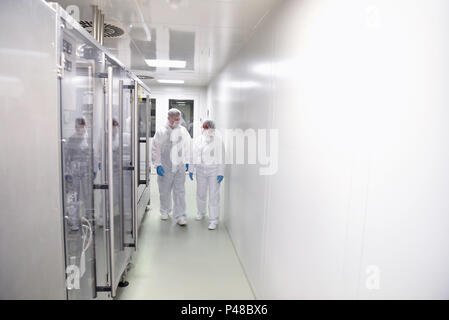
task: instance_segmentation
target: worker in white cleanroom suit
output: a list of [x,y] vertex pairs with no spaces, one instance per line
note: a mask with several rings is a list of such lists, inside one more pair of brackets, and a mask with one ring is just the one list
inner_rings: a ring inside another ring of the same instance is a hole
[[152,161],[156,167],[160,197],[161,220],[167,220],[172,209],[172,197],[173,199],[173,217],[178,224],[182,226],[187,225],[185,195],[185,172],[187,171],[190,157],[191,138],[185,127],[180,125],[182,120],[181,113],[178,109],[173,108],[168,111],[168,119],[166,125],[156,131],[152,144]]
[[81,216],[85,214],[80,212],[81,204],[84,206],[85,211],[92,209],[92,200],[89,196],[91,193],[92,186],[95,173],[92,172],[90,160],[90,154],[91,150],[88,143],[88,136],[86,128],[86,120],[82,117],[75,119],[75,132],[68,140],[64,147],[64,168],[66,195],[66,207],[72,232],[80,229]]
[[192,160],[189,169],[189,176],[192,181],[194,173],[196,171],[197,191],[197,220],[201,220],[205,216],[207,203],[207,194],[209,191],[209,223],[208,230],[215,230],[219,220],[219,213],[220,185],[224,176],[224,145],[222,139],[215,133],[215,123],[210,120],[203,121],[202,135],[195,139],[193,146]]

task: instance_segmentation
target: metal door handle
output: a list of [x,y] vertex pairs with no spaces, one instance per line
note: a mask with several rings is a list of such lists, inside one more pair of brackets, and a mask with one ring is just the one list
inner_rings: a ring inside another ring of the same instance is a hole
[[108,191],[109,226],[108,230],[109,238],[108,236],[109,248],[109,270],[110,276],[111,296],[115,297],[116,293],[115,264],[115,259],[114,254],[115,250],[114,243],[114,185],[113,148],[113,127],[112,123],[113,113],[113,67],[108,67],[108,129],[108,182],[109,186]]
[[120,250],[123,251],[125,243],[125,230],[124,207],[124,181],[123,158],[123,137],[124,123],[123,118],[124,120],[123,113],[123,80],[119,80],[119,124],[120,128],[119,143],[119,157],[120,161],[119,165],[119,169],[120,201],[120,223],[121,239]]
[[150,112],[151,112],[150,103],[150,97],[148,94],[146,97],[146,136],[145,157],[145,169],[146,185],[148,188],[149,184],[149,179],[150,175],[149,168],[149,145],[150,141],[149,140],[151,124],[150,121],[151,121],[151,117]]

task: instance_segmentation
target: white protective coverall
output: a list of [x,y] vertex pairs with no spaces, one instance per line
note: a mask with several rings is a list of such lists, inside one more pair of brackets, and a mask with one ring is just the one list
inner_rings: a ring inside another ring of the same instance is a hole
[[225,150],[223,142],[220,136],[215,135],[215,130],[206,130],[202,135],[195,139],[193,146],[192,160],[188,171],[192,173],[196,170],[197,192],[197,203],[198,217],[205,216],[207,203],[207,193],[209,190],[209,223],[217,225],[219,218],[220,184],[217,179],[218,176],[224,176],[224,154]]
[[[186,219],[185,186],[185,164],[189,163],[191,143],[191,138],[185,127],[179,125],[173,129],[168,124],[157,130],[153,138],[151,151],[152,155],[152,160],[155,167],[161,165],[165,172],[163,176],[158,176],[157,178],[160,196],[160,207],[161,215],[168,215],[172,210],[172,196],[173,198],[173,216],[175,220]],[[171,156],[173,149],[173,157]]]
[[[92,209],[92,202],[89,196],[92,189],[92,185],[93,177],[90,160],[90,152],[88,142],[88,138],[87,131],[83,134],[74,133],[69,139],[65,147],[64,157],[65,155],[65,163],[64,172],[66,176],[66,189],[67,209],[71,224],[73,230],[78,230],[82,216],[84,216],[86,211]],[[84,212],[80,212],[81,202],[84,206]]]

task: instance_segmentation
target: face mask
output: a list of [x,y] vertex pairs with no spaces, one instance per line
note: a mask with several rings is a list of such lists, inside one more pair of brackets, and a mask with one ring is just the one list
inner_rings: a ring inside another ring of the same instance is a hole
[[84,136],[87,132],[87,131],[84,127],[82,128],[77,128],[76,130],[76,134],[79,136]]
[[214,133],[212,129],[202,129],[202,134],[206,137],[210,137],[214,136]]
[[174,127],[172,128],[176,128],[179,127],[180,123],[180,120],[176,121],[174,121],[172,125]]
[[114,137],[116,135],[118,135],[119,131],[118,127],[117,126],[113,126],[113,133]]

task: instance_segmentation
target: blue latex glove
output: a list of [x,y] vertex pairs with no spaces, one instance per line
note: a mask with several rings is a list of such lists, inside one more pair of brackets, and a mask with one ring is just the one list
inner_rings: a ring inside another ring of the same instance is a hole
[[72,175],[65,175],[65,178],[66,182],[71,183],[73,180]]
[[221,183],[224,177],[225,176],[219,175],[221,176],[217,176],[217,179],[218,183]]
[[189,168],[189,164],[186,164],[186,172],[187,172]]
[[99,162],[98,165],[98,170],[102,171],[101,170],[101,162]]
[[162,166],[160,165],[158,166],[157,167],[157,174],[160,176],[164,176],[165,171],[164,170]]
[[93,179],[95,179],[97,174],[95,170],[93,173]]
[[191,171],[189,174],[190,179],[193,181],[193,174]]

